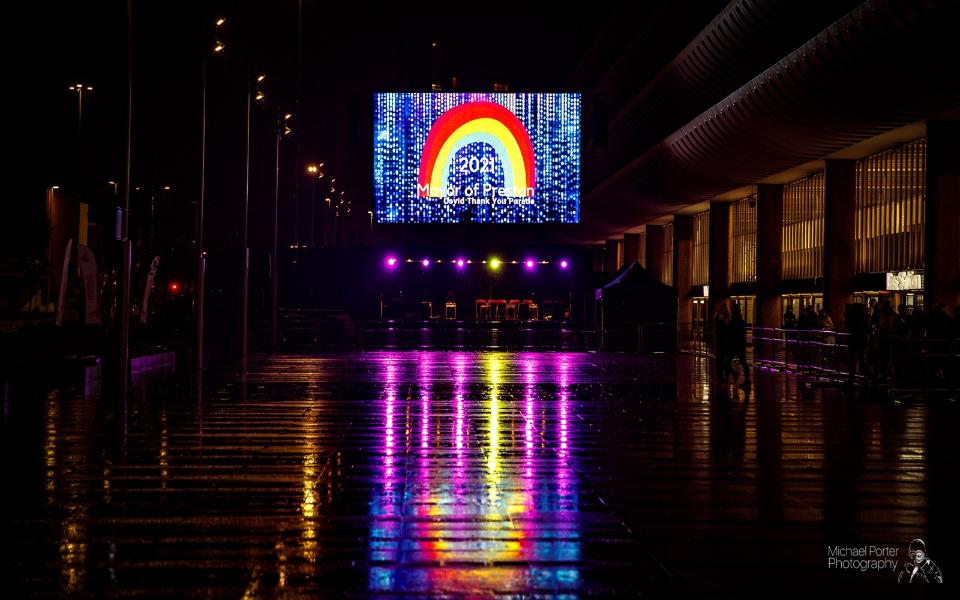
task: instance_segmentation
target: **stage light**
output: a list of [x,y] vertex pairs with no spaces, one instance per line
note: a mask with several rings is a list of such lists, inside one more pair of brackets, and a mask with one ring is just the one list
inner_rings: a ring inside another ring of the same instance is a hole
[[385,261],[385,265],[388,269],[392,269],[396,267],[398,262],[397,258],[393,256],[388,256]]
[[566,259],[562,259],[559,261],[559,265],[562,270],[566,270],[569,266],[569,264],[567,260]]
[[457,258],[455,262],[457,269],[462,269],[465,267],[466,261],[462,258]]
[[530,271],[534,269],[537,262],[533,259],[526,259],[524,263],[526,270]]
[[489,261],[489,265],[492,270],[497,270],[499,269],[501,265],[501,261],[497,258],[493,258]]
[[176,280],[170,280],[167,287],[168,291],[171,295],[178,295],[181,290],[181,284]]
[[427,268],[430,266],[430,262],[429,259],[425,258],[420,261],[422,266],[422,267]]

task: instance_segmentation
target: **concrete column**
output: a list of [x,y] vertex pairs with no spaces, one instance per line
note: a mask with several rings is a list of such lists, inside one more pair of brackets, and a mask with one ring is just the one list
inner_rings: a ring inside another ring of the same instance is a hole
[[930,121],[927,125],[927,175],[925,212],[924,291],[924,306],[932,306],[942,302],[946,307],[949,314],[960,302],[960,122]]
[[725,201],[714,201],[710,203],[709,220],[709,311],[712,316],[718,302],[726,299],[729,295],[731,233],[731,211],[732,203]]
[[622,251],[624,264],[628,264],[640,261],[640,234],[632,233],[624,233],[623,246]]
[[646,225],[646,247],[645,251],[646,263],[646,267],[650,274],[662,282],[665,280],[664,266],[664,253],[665,233],[663,225]]
[[782,314],[780,292],[780,285],[782,278],[783,188],[782,184],[758,184],[756,269],[757,273],[757,322],[760,327],[776,328],[781,326]]
[[853,278],[856,273],[855,242],[856,200],[856,160],[831,160],[827,159],[825,169],[824,216],[824,263],[823,267],[824,279],[824,307],[834,321],[843,321],[846,305],[851,300]]
[[609,276],[614,274],[619,269],[620,265],[619,256],[620,258],[620,240],[612,239],[605,240],[604,253],[604,273]]
[[604,245],[600,244],[591,244],[590,248],[591,264],[592,272],[597,273],[604,273]]
[[692,322],[692,285],[693,231],[693,215],[675,215],[673,227],[673,282],[678,291],[678,322],[682,324],[688,324]]

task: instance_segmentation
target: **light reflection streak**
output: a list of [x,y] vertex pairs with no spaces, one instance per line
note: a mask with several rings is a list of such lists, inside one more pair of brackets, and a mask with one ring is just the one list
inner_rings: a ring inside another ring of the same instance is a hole
[[168,484],[169,472],[168,445],[168,439],[169,431],[168,427],[166,409],[162,408],[160,413],[161,431],[159,455],[159,462],[161,481],[161,489],[166,490]]
[[385,483],[388,490],[393,486],[394,471],[394,451],[395,443],[394,420],[394,411],[395,407],[397,390],[396,385],[396,365],[393,361],[389,361],[385,366],[386,372],[386,379],[385,394],[386,398],[385,431]]
[[456,479],[458,486],[462,483],[464,474],[463,470],[464,466],[464,424],[465,416],[464,412],[465,374],[465,357],[461,354],[456,354],[455,359],[454,392],[454,397],[456,406],[455,429],[455,442],[457,461]]
[[[421,442],[420,446],[423,451],[429,447],[430,437],[430,372],[431,366],[428,358],[426,357],[420,362],[419,377],[419,383],[421,398],[421,425],[420,436]],[[421,452],[425,456],[429,453]]]
[[[316,492],[321,472],[319,461],[319,447],[318,442],[320,433],[319,414],[315,392],[316,388],[311,386],[307,389],[305,401],[307,406],[302,423],[302,452],[303,456],[302,477],[302,499],[300,508],[302,539],[301,537],[302,554],[306,565],[310,568],[316,563],[319,547],[317,528],[320,501]],[[285,587],[287,582],[286,550],[281,547],[279,557],[279,587]],[[328,485],[331,480],[328,475]]]
[[[374,592],[413,593],[545,590],[552,592],[579,590],[580,578],[579,502],[572,449],[571,365],[563,354],[546,362],[542,354],[410,353],[386,353],[380,358],[384,380],[382,397],[384,426],[381,472],[371,502],[369,591]],[[402,410],[417,423],[416,408],[420,409],[419,445],[413,439],[419,458],[401,482],[396,473],[395,414]],[[397,399],[398,371],[404,365],[416,366],[418,394]],[[452,389],[435,378],[444,363],[451,371]],[[473,417],[487,426],[472,432],[470,424]],[[541,421],[557,435],[545,435]],[[431,421],[438,433],[429,433]]]

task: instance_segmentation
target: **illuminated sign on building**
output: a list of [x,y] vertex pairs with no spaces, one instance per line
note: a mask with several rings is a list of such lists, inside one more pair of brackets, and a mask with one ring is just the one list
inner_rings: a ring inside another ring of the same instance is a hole
[[898,272],[890,272],[886,273],[886,289],[891,291],[912,290],[918,290],[923,289],[923,274],[916,271],[902,271]]

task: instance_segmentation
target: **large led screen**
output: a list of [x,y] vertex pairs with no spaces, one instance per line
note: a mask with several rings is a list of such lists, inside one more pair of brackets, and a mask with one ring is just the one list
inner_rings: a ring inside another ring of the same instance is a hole
[[579,221],[580,162],[580,94],[466,93],[380,93],[374,97],[374,158],[375,214],[379,223],[575,223]]

